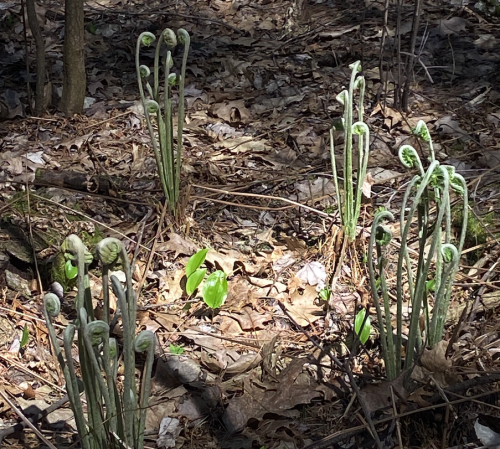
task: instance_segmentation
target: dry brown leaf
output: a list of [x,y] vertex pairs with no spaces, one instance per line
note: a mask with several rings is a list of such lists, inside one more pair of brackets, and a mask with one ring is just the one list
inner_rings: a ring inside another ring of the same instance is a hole
[[307,326],[319,319],[324,317],[324,313],[323,308],[314,304],[318,294],[315,287],[308,284],[302,291],[296,290],[290,297],[292,303],[285,303],[285,307],[294,320],[301,326]]
[[309,385],[298,385],[296,381],[303,368],[306,359],[294,359],[277,377],[277,382],[262,383],[252,376],[244,380],[244,395],[231,399],[222,419],[230,433],[234,433],[243,429],[250,418],[260,420],[267,413],[275,413],[281,416],[290,417],[297,416],[297,410],[292,410],[297,404],[307,404],[314,398],[323,394],[315,389],[316,385],[312,378]]
[[267,313],[258,312],[254,310],[250,307],[244,307],[240,313],[232,315],[238,321],[242,329],[246,331],[252,331],[265,328],[264,323],[268,322],[272,320],[271,314]]
[[154,320],[158,322],[159,325],[169,332],[172,332],[178,324],[179,322],[179,316],[177,315],[167,313],[163,313],[159,312],[161,313],[156,313],[154,317]]
[[180,254],[188,255],[189,256],[197,252],[199,247],[191,241],[185,239],[179,235],[173,232],[166,235],[169,240],[163,243],[159,243],[156,247],[156,251],[160,252],[163,251],[171,251],[175,252],[174,259]]
[[360,391],[360,395],[366,405],[368,410],[370,413],[391,406],[392,402],[392,390],[396,391],[395,395],[395,399],[397,402],[397,395],[403,398],[408,397],[408,393],[404,388],[403,384],[405,376],[405,373],[401,373],[397,378],[392,381],[388,381],[377,383],[369,384]]
[[446,353],[448,342],[443,340],[434,345],[433,349],[425,349],[420,360],[421,365],[416,365],[412,373],[411,378],[425,384],[431,380],[433,380],[440,388],[445,388],[457,382],[457,376],[449,372],[449,371],[452,366],[452,360],[446,357]]

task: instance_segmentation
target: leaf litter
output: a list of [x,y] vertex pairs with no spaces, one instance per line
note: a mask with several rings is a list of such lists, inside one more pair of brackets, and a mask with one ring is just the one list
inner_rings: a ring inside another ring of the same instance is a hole
[[[99,24],[96,34],[88,33],[90,105],[83,116],[67,119],[55,114],[39,119],[25,117],[24,85],[12,83],[12,62],[22,60],[21,32],[9,33],[0,71],[8,78],[8,89],[0,92],[1,116],[15,121],[2,122],[1,199],[12,225],[23,229],[21,239],[1,223],[1,242],[28,240],[23,209],[12,206],[26,197],[16,183],[34,182],[37,169],[105,174],[125,181],[109,188],[109,198],[98,196],[88,183],[62,191],[39,186],[30,200],[30,224],[36,231],[35,251],[42,262],[54,255],[40,256],[72,232],[81,234],[92,221],[97,232],[126,240],[130,254],[138,250],[136,284],[143,285],[139,302],[141,326],[155,331],[161,345],[154,377],[155,390],[147,419],[161,447],[174,447],[200,440],[200,448],[218,444],[218,428],[235,434],[219,443],[219,447],[303,447],[319,437],[356,426],[362,421],[345,404],[353,392],[345,386],[345,374],[323,357],[311,358],[315,348],[296,325],[301,326],[328,351],[351,361],[369,410],[388,412],[393,403],[429,405],[436,388],[444,389],[478,377],[475,368],[487,373],[498,368],[498,322],[492,312],[499,303],[494,277],[484,278],[483,266],[463,279],[450,308],[449,323],[463,330],[423,355],[412,376],[419,386],[410,396],[398,383],[379,382],[383,371],[376,335],[372,335],[363,352],[349,356],[349,340],[357,304],[368,304],[362,292],[365,279],[353,255],[338,261],[339,249],[331,221],[337,222],[335,192],[330,179],[328,132],[332,118],[339,114],[333,99],[349,76],[346,66],[363,49],[370,107],[368,122],[375,136],[370,157],[371,177],[361,181],[368,203],[359,223],[367,230],[375,207],[397,207],[406,177],[393,156],[419,118],[434,126],[440,157],[468,164],[470,180],[497,165],[493,149],[498,138],[498,88],[491,82],[497,48],[490,43],[500,37],[494,28],[477,22],[473,13],[443,19],[438,11],[424,10],[432,25],[426,56],[439,66],[447,64],[448,42],[460,56],[454,74],[447,68],[432,73],[433,85],[423,71],[416,71],[413,116],[377,100],[381,74],[377,70],[379,22],[353,26],[351,11],[318,2],[306,5],[299,21],[287,15],[288,3],[250,4],[188,2],[176,7],[171,26],[184,26],[200,43],[189,63],[188,108],[183,166],[183,204],[186,220],[160,222],[161,205],[155,182],[155,164],[137,100],[136,86],[125,56],[131,53],[128,33],[155,25],[153,4],[136,15],[128,15],[127,3],[111,1],[87,6],[86,17]],[[25,381],[39,398],[45,385],[60,385],[36,303],[41,293],[30,272],[19,272],[20,249],[5,249],[5,279],[24,279],[8,285],[2,299],[6,314],[4,348],[12,347],[26,323],[32,336],[25,352],[2,356],[2,366],[14,397],[26,396]],[[203,247],[213,248],[206,256],[210,269],[223,269],[230,277],[228,299],[219,312],[211,313],[198,298],[188,298],[182,286],[187,258]],[[55,62],[62,60],[58,34],[63,25],[60,4],[37,10]],[[475,211],[496,211],[498,184],[484,175],[485,185],[478,184]],[[474,308],[482,321],[458,322],[466,304],[466,289],[479,282],[488,283]],[[327,306],[319,300],[317,289],[328,284],[335,264],[340,262],[342,274]],[[480,250],[494,256],[497,244],[494,231]],[[1,12],[19,20],[19,7],[10,2]],[[121,8],[121,14],[97,21],[104,8]],[[181,344],[186,350],[181,356],[168,353],[170,344]],[[54,63],[53,82],[61,79],[61,67]],[[283,203],[282,197],[318,211]],[[405,37],[411,29],[403,25],[400,32]],[[93,300],[97,307],[101,295],[95,292]],[[334,209],[326,219],[318,213]],[[485,85],[477,87],[478,72]],[[471,27],[480,31],[469,37]],[[453,76],[462,77],[453,86]]]

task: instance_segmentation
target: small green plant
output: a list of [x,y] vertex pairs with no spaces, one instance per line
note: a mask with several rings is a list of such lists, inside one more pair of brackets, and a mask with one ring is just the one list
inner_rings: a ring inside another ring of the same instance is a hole
[[[349,86],[349,90],[343,90],[336,98],[343,108],[343,118],[330,129],[330,147],[332,168],[341,222],[348,240],[352,242],[356,234],[356,227],[360,213],[362,186],[366,176],[369,147],[369,128],[363,121],[364,105],[365,80],[363,76],[356,76],[361,71],[360,60],[348,66],[352,72]],[[344,130],[345,140],[343,153],[344,157],[344,164],[343,171],[344,179],[342,196],[339,189],[338,172],[336,164],[334,149],[334,130]],[[353,145],[354,135],[357,135],[358,146],[357,157],[356,186],[353,181]],[[359,89],[358,121],[353,124],[353,103],[354,91]]]
[[23,329],[22,336],[20,342],[20,348],[24,348],[28,343],[29,339],[29,330],[27,324],[25,324]]
[[[228,287],[227,276],[223,271],[217,270],[209,275],[206,279],[202,289],[202,296],[204,301],[210,308],[215,309],[219,308],[225,301],[227,297]],[[199,268],[204,262],[209,249],[202,249],[190,257],[186,266],[186,275],[187,279],[186,286],[186,294],[192,295],[204,279],[206,274],[207,268]]]
[[[70,235],[61,246],[62,254],[67,262],[63,264],[68,274],[73,277],[76,271],[78,292],[75,300],[76,320],[67,326],[63,333],[63,351],[60,346],[52,321],[60,312],[60,300],[54,293],[46,294],[44,298],[44,314],[53,350],[63,371],[71,407],[74,414],[82,449],[99,449],[131,447],[142,449],[144,445],[144,429],[149,397],[151,374],[155,349],[155,335],[150,331],[143,331],[136,336],[136,300],[132,286],[132,278],[128,256],[121,242],[113,238],[104,239],[96,246],[96,253],[102,264],[103,305],[104,320],[95,320],[88,276],[88,266],[94,259],[78,236]],[[123,333],[123,393],[118,392],[117,381],[119,354],[117,341],[110,337],[110,309],[109,298],[110,280],[121,314]],[[135,375],[136,363],[135,352],[146,352],[146,360],[139,393],[137,392]],[[74,365],[72,349],[76,331],[79,360],[82,378],[78,379]],[[126,291],[116,276],[109,276],[110,270],[114,270],[119,265],[126,275]],[[82,383],[87,405],[87,420],[80,395]]]
[[370,317],[366,315],[366,309],[361,309],[357,314],[355,318],[355,332],[358,336],[360,341],[363,345],[368,341],[370,335],[371,329]]
[[[415,149],[408,145],[403,145],[399,151],[399,157],[404,166],[418,171],[408,185],[402,201],[400,222],[401,236],[401,246],[399,251],[396,278],[397,309],[396,314],[396,340],[394,341],[390,315],[390,304],[386,279],[387,257],[384,249],[392,239],[391,231],[381,223],[385,220],[394,221],[392,213],[388,211],[383,211],[376,214],[373,222],[368,255],[368,261],[372,294],[376,308],[381,338],[381,345],[388,378],[393,379],[401,372],[402,326],[402,306],[404,297],[403,280],[407,279],[411,313],[405,363],[405,369],[409,369],[413,364],[415,351],[420,351],[423,345],[422,337],[419,331],[419,319],[423,311],[427,342],[431,347],[442,339],[445,320],[451,294],[452,284],[458,268],[459,256],[463,247],[467,227],[468,207],[467,185],[463,177],[455,172],[454,167],[442,165],[436,160],[429,131],[424,122],[420,120],[414,133],[428,145],[430,165],[425,170]],[[462,206],[463,214],[459,239],[456,246],[451,242],[451,224],[450,189],[462,197]],[[419,246],[416,270],[408,252],[408,240],[412,226],[417,229]],[[431,318],[429,297],[434,292],[434,305]],[[432,207],[437,209],[431,214]],[[376,247],[375,258],[373,251]]]
[[205,281],[202,292],[202,294],[204,301],[210,308],[215,309],[219,308],[225,301],[227,297],[228,287],[228,283],[226,274],[222,270],[217,270],[209,275]]
[[175,345],[171,343],[169,349],[171,354],[181,355],[184,353],[184,349],[183,347],[179,345]]
[[[161,184],[171,212],[175,213],[179,197],[183,130],[185,116],[184,105],[184,89],[187,59],[190,45],[190,37],[187,31],[183,29],[179,29],[176,35],[172,30],[167,28],[162,33],[156,47],[154,64],[153,85],[148,81],[151,74],[149,67],[140,64],[140,46],[149,46],[157,39],[151,32],[144,32],[138,37],[135,56],[138,84],[146,121],[154,152]],[[164,61],[160,61],[160,50],[163,42],[172,49],[177,46],[178,42],[184,45],[184,49],[180,76],[169,71],[173,66],[172,51],[168,50]],[[174,146],[174,132],[172,102],[172,89],[174,85],[179,85],[179,100],[177,118],[177,144]],[[155,116],[158,128],[158,139],[154,131],[151,116]],[[159,77],[160,66],[164,68],[164,79],[162,84]],[[144,87],[146,88],[149,98],[145,95]],[[163,113],[161,106],[163,102]]]
[[324,301],[328,301],[330,299],[331,293],[331,289],[328,287],[324,287],[324,288],[320,290],[319,295],[320,299]]
[[207,269],[199,267],[204,263],[206,256],[208,252],[208,249],[202,249],[189,258],[187,265],[185,270],[187,279],[186,287],[186,291],[188,295],[192,295],[203,280],[205,276]]

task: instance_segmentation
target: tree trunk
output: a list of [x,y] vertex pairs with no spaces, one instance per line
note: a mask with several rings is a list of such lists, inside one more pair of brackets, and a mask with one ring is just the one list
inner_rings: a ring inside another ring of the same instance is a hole
[[84,55],[84,19],[83,0],[65,0],[65,27],[64,50],[64,69],[63,92],[60,108],[66,116],[70,116],[81,113],[83,110],[86,88],[86,77]]
[[35,6],[35,0],[26,0],[26,8],[29,26],[33,37],[35,41],[36,51],[37,76],[36,81],[36,93],[35,100],[34,115],[39,116],[45,111],[46,104],[45,97],[45,45],[37,18]]

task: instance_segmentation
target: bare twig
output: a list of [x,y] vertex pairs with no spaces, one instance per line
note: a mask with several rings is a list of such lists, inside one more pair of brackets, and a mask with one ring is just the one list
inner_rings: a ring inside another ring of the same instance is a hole
[[251,197],[264,199],[269,200],[273,200],[285,202],[296,206],[310,211],[316,214],[331,220],[332,218],[330,215],[324,212],[305,205],[285,198],[266,195],[247,193],[237,192],[221,189],[216,189],[205,186],[192,184],[192,187],[199,188],[210,191],[229,195]]
[[[24,424],[23,428],[24,427],[28,427],[51,449],[57,449],[33,424],[34,421],[29,420],[16,406],[7,396],[1,389],[0,394],[4,400],[8,403],[11,408],[22,420]],[[13,429],[17,426],[13,426],[5,431],[0,432],[0,444],[1,444],[3,437],[12,433],[20,429]],[[57,408],[64,404],[55,403],[56,407]],[[70,399],[66,395],[65,399],[65,403]],[[42,415],[40,419],[45,416],[47,415]],[[42,412],[36,416],[38,417]]]

